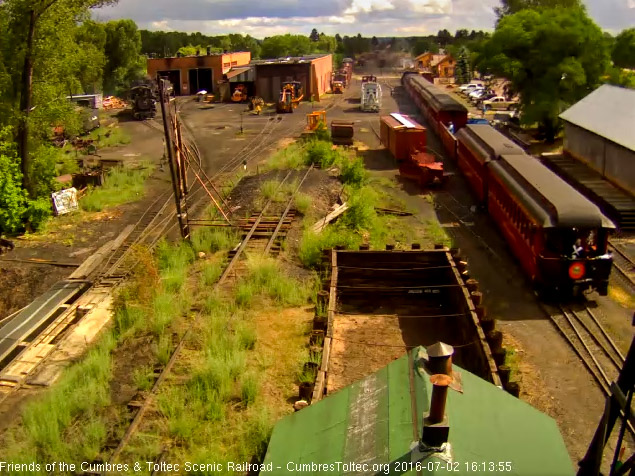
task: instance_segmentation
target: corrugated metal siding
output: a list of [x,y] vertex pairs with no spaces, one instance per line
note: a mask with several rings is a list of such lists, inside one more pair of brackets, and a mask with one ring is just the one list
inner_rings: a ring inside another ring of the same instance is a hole
[[577,159],[581,160],[608,180],[635,194],[635,153],[604,138],[570,123],[565,122],[565,136],[564,149]]
[[605,176],[614,183],[635,195],[635,153],[625,148],[611,142],[607,142],[605,156]]
[[570,123],[565,123],[565,137],[564,148],[574,156],[584,161],[592,168],[604,175],[604,142],[602,138]]

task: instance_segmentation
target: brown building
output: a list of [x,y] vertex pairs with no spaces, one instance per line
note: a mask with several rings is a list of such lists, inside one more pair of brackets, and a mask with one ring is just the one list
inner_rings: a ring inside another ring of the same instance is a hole
[[203,89],[211,93],[217,91],[217,84],[230,69],[248,65],[251,59],[251,52],[233,52],[228,53],[194,56],[162,58],[148,58],[147,63],[147,72],[150,77],[156,78],[157,73],[168,77],[174,86],[175,94],[180,95],[192,95]]
[[286,81],[301,81],[305,100],[314,100],[319,101],[320,96],[329,91],[332,73],[332,54],[318,55],[301,56],[275,60],[266,60],[255,62],[256,94],[269,102],[278,101],[282,84]]
[[433,61],[430,65],[434,73],[435,77],[444,78],[450,78],[454,77],[454,71],[456,62],[453,57],[449,55],[446,55],[436,61]]

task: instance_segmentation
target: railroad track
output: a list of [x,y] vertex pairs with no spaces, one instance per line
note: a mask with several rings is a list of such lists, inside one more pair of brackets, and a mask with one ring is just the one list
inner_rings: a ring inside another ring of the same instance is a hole
[[612,253],[613,257],[613,267],[617,272],[618,279],[626,285],[628,290],[635,293],[635,264],[627,254],[620,249],[619,243],[609,242],[609,249]]
[[[266,220],[265,213],[274,199],[269,199],[265,204],[258,215],[246,221],[251,224],[248,232],[244,236],[240,245],[230,253],[228,263],[214,287],[217,288],[223,284],[236,266],[248,244],[253,237],[258,235],[260,229],[260,234],[268,232],[269,226],[265,226],[263,231],[263,225],[270,225],[276,223],[264,248],[263,255],[267,255],[274,249],[274,244],[281,230],[292,216],[291,209],[295,196],[313,168],[312,165],[306,172],[290,197],[284,210],[276,222]],[[187,340],[192,329],[190,326],[180,339],[166,365],[160,372],[148,396],[140,404],[120,442],[115,448],[108,461],[112,465],[117,459],[141,423],[157,392],[174,365],[184,344]],[[294,172],[290,170],[280,183],[278,191]]]
[[[611,384],[616,381],[624,362],[624,356],[604,328],[594,313],[586,305],[575,309],[571,306],[560,304],[555,305],[539,303],[543,310],[576,354],[606,396],[611,394]],[[630,432],[635,436],[635,430],[629,425]]]

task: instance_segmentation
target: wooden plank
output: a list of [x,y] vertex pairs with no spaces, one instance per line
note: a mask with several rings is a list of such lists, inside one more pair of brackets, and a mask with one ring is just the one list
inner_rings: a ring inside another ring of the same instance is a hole
[[311,227],[311,231],[316,233],[320,233],[329,223],[342,214],[349,208],[346,202],[345,202],[323,218]]
[[311,404],[318,401],[322,399],[324,393],[325,379],[325,372],[319,371],[317,376],[313,394],[312,393]]
[[24,259],[10,258],[2,258],[0,261],[11,262],[15,262],[31,264],[49,265],[53,266],[62,267],[73,267],[77,268],[81,265],[78,263],[60,262],[52,260],[41,259],[37,258]]
[[337,260],[337,251],[333,249],[331,252],[331,258],[332,268],[330,288],[329,301],[328,311],[327,313],[328,319],[326,336],[331,337],[333,336],[333,331],[335,312],[336,308],[337,294],[337,281],[338,277]]
[[328,372],[329,363],[331,347],[332,343],[332,338],[330,337],[325,337],[323,347],[323,353],[321,366],[321,370],[325,372]]
[[133,230],[135,226],[133,225],[127,225],[117,238],[108,242],[101,247],[92,255],[85,260],[67,279],[84,279],[89,275],[101,264],[108,254],[120,247]]

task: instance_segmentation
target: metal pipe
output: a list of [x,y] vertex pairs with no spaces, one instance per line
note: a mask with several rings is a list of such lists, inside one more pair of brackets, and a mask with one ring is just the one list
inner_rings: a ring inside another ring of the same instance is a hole
[[428,418],[431,423],[441,423],[444,419],[448,388],[453,379],[447,375],[441,374],[435,374],[430,377],[430,380],[433,386],[432,393],[429,416]]

